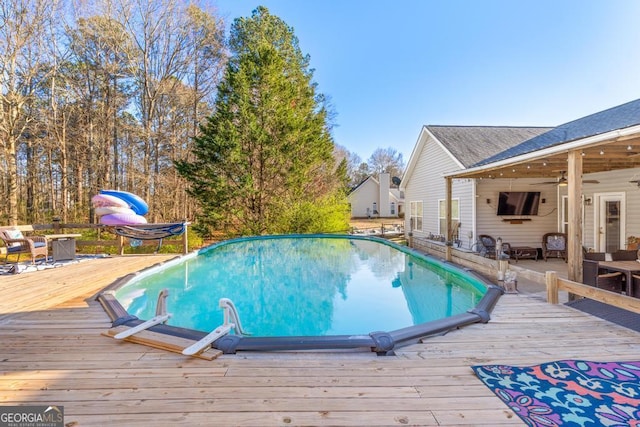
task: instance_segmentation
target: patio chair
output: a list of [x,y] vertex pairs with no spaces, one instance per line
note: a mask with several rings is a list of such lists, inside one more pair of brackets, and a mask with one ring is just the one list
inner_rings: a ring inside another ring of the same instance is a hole
[[597,261],[605,261],[606,259],[606,254],[603,252],[585,252],[583,255],[583,259]]
[[34,264],[37,257],[39,256],[43,256],[46,263],[48,256],[48,243],[46,237],[42,236],[31,236],[27,237],[23,236],[22,232],[14,227],[8,228],[0,228],[0,238],[4,243],[6,247],[6,254],[4,262],[7,263],[9,255],[18,254],[17,261],[18,263],[21,254],[30,254],[32,264]]
[[640,298],[640,276],[633,274],[631,283],[627,286],[627,295],[632,297],[639,298]]
[[617,251],[612,253],[611,256],[612,261],[633,261],[637,259],[638,259],[638,251],[636,250],[619,250]]
[[583,283],[597,288],[620,293],[624,288],[624,275],[620,272],[609,272],[606,270],[599,267],[598,261],[589,259],[583,259]]
[[[485,257],[495,259],[496,255],[496,246],[497,244],[496,239],[489,235],[482,234],[477,237],[483,248],[481,251],[481,255]],[[501,253],[504,257],[509,258],[511,254],[511,244],[504,242],[502,244]]]
[[553,232],[544,234],[542,240],[542,254],[545,261],[550,257],[554,256],[563,258],[564,261],[567,262],[567,236],[565,233]]

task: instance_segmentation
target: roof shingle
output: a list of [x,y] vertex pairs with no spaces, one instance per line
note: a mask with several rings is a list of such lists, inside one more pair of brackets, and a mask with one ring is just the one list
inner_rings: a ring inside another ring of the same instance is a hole
[[550,130],[503,151],[476,161],[472,166],[479,166],[521,155],[580,139],[640,124],[640,99],[638,99],[558,126]]
[[466,168],[505,150],[548,131],[553,128],[547,127],[518,127],[496,126],[448,126],[430,125],[426,127],[448,151],[463,164]]

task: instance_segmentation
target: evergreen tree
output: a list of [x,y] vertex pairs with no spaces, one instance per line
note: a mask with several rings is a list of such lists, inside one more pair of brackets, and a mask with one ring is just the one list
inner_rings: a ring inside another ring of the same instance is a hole
[[316,92],[316,84],[312,82],[312,72],[309,68],[309,57],[302,54],[293,30],[263,7],[258,7],[249,18],[237,18],[232,25],[229,44],[231,56],[217,94],[215,112],[201,128],[201,135],[195,139],[194,161],[176,161],[177,170],[191,184],[190,193],[200,204],[201,212],[198,218],[201,231],[223,230],[227,235],[250,235],[274,233],[337,231],[348,229],[348,210],[344,190],[345,172],[337,170],[332,155],[334,146],[327,117],[327,109],[324,97]]

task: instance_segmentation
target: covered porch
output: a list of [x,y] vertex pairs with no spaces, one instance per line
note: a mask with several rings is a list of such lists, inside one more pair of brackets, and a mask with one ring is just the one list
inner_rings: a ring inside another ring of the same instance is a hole
[[[448,260],[452,260],[452,236],[451,199],[453,180],[473,179],[477,182],[484,180],[502,180],[509,182],[531,178],[547,181],[555,180],[561,186],[566,188],[566,230],[554,230],[567,232],[567,279],[577,282],[582,282],[582,267],[585,224],[584,208],[591,200],[587,201],[584,194],[583,176],[591,174],[605,174],[625,169],[630,170],[640,167],[640,125],[619,124],[619,128],[603,131],[617,125],[604,121],[602,115],[609,116],[616,112],[606,111],[559,127],[548,133],[537,137],[468,169],[455,171],[445,174],[446,190],[445,213],[448,239],[444,256]],[[595,123],[601,128],[591,129],[592,134],[586,131],[579,133],[589,123]],[[640,228],[636,222],[627,221],[628,230],[640,234],[633,227]],[[619,220],[623,226],[628,216],[625,211],[621,211]],[[619,183],[619,188],[630,188],[629,178]],[[638,108],[637,101],[625,108]],[[640,194],[632,193],[629,197],[640,198]]]

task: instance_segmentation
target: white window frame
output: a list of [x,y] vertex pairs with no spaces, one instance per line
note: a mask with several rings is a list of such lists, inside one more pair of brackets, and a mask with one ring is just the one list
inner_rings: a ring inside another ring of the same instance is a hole
[[423,232],[423,226],[424,220],[423,216],[424,212],[424,205],[423,201],[410,201],[410,223],[411,231],[418,231]]
[[[446,201],[446,199],[438,199],[438,222],[439,234],[444,235],[445,231],[443,225],[446,220],[444,212],[445,210],[444,204]],[[460,221],[460,211],[459,206],[460,208],[459,198],[451,199],[451,219],[454,220]]]

